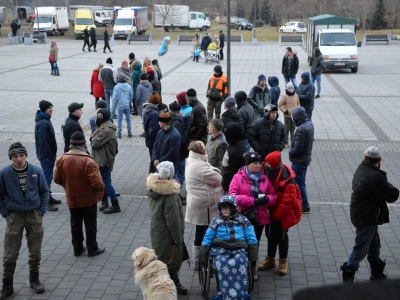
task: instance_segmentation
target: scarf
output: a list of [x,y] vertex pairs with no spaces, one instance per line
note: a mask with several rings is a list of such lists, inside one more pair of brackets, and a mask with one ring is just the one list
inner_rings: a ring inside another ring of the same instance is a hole
[[287,90],[285,90],[287,95],[292,96],[296,93],[295,92],[294,90],[292,93]]
[[122,72],[123,70],[124,75],[128,77],[129,78],[130,78],[130,74],[129,69],[128,69],[121,67]]
[[257,172],[259,173],[254,173],[254,174],[249,171],[247,167],[246,168],[246,173],[250,179],[251,183],[251,189],[252,195],[254,198],[258,198],[258,194],[260,194],[262,193],[259,188],[259,182],[261,175],[261,171]]

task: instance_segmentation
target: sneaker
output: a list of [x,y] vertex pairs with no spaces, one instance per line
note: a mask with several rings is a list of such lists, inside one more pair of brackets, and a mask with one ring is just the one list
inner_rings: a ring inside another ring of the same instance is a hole
[[302,213],[307,214],[311,213],[310,212],[310,206],[302,206]]
[[145,137],[145,133],[141,133],[143,134],[140,134],[140,137]]
[[50,203],[48,203],[47,211],[58,211],[58,207],[55,206]]
[[117,137],[119,138],[117,139],[121,139],[122,137],[121,133],[118,133]]
[[320,95],[319,94],[314,97],[316,98],[320,98]]
[[113,117],[113,119],[118,119],[118,118],[117,114],[114,114]]

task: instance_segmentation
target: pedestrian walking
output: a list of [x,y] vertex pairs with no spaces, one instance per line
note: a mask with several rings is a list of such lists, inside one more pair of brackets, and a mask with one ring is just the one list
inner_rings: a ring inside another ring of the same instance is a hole
[[96,30],[95,31],[96,25],[92,25],[92,26],[89,33],[90,34],[91,46],[95,49],[92,51],[97,52],[96,47],[97,43]]
[[107,47],[110,53],[112,53],[113,52],[110,47],[109,43],[109,39],[108,28],[106,27],[104,31],[104,46],[103,53],[107,53],[106,52]]
[[85,47],[87,46],[89,52],[91,52],[90,46],[89,35],[88,26],[86,26],[83,32],[84,34],[84,44],[82,50],[83,51],[85,51]]
[[219,38],[220,44],[219,42],[220,52],[220,60],[224,60],[224,55],[223,50],[224,48],[225,36],[222,30],[220,30],[219,33]]
[[0,212],[6,223],[6,227],[4,239],[3,268],[3,287],[0,293],[0,299],[5,299],[14,293],[13,280],[21,246],[24,229],[26,232],[26,237],[28,250],[29,278],[30,287],[38,294],[44,293],[45,289],[39,278],[39,273],[41,258],[41,252],[44,228],[42,220],[46,212],[50,193],[44,174],[40,168],[26,161],[27,155],[27,149],[20,143],[13,143],[9,148],[8,156],[12,163],[0,170]]
[[[85,137],[83,133],[79,132],[75,132],[71,137],[70,141],[71,145],[70,150],[57,158],[54,177],[54,181],[65,189],[67,206],[69,206],[72,241],[74,256],[78,257],[87,250],[89,258],[98,255],[105,251],[105,247],[99,247],[96,239],[97,231],[97,203],[103,198],[104,190],[104,184],[97,164],[87,150]],[[86,240],[86,246],[83,245],[84,239],[82,227],[83,223],[85,224]]]
[[317,81],[317,94],[314,98],[320,98],[321,90],[321,81],[323,66],[322,61],[323,63],[323,57],[319,47],[315,47],[314,50],[314,57],[312,61],[311,72],[310,70],[311,76],[311,80],[313,84],[314,85],[315,85],[315,81]]
[[299,60],[297,56],[297,53],[294,52],[291,47],[287,47],[285,55],[282,62],[282,73],[287,84],[290,80],[295,88],[295,92],[297,90],[296,79],[296,75],[298,71],[299,65]]
[[82,109],[84,105],[84,103],[80,103],[74,102],[68,106],[69,115],[68,117],[62,125],[62,130],[64,141],[64,153],[65,153],[69,151],[70,143],[70,138],[73,133],[77,131],[83,132],[82,128],[79,122],[78,122],[81,117],[83,113]]

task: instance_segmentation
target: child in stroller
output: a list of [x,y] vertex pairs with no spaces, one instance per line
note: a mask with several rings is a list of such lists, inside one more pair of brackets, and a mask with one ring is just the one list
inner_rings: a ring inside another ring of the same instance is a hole
[[220,49],[219,49],[217,44],[213,42],[211,43],[210,43],[207,49],[207,56],[206,61],[214,61],[218,63],[219,63],[219,59]]
[[200,251],[199,259],[201,264],[207,264],[209,256],[212,260],[212,268],[216,270],[219,283],[219,295],[224,299],[248,299],[248,275],[247,270],[249,262],[252,263],[257,260],[258,252],[258,243],[253,226],[246,217],[238,213],[236,197],[231,195],[225,195],[219,200],[218,205],[219,215],[212,220],[205,234]]

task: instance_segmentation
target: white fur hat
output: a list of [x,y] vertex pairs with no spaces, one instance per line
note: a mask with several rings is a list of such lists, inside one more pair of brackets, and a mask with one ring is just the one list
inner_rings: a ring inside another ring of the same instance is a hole
[[156,168],[158,172],[159,179],[165,180],[166,179],[172,179],[174,175],[174,165],[173,163],[168,161],[164,161],[164,162],[159,163]]

